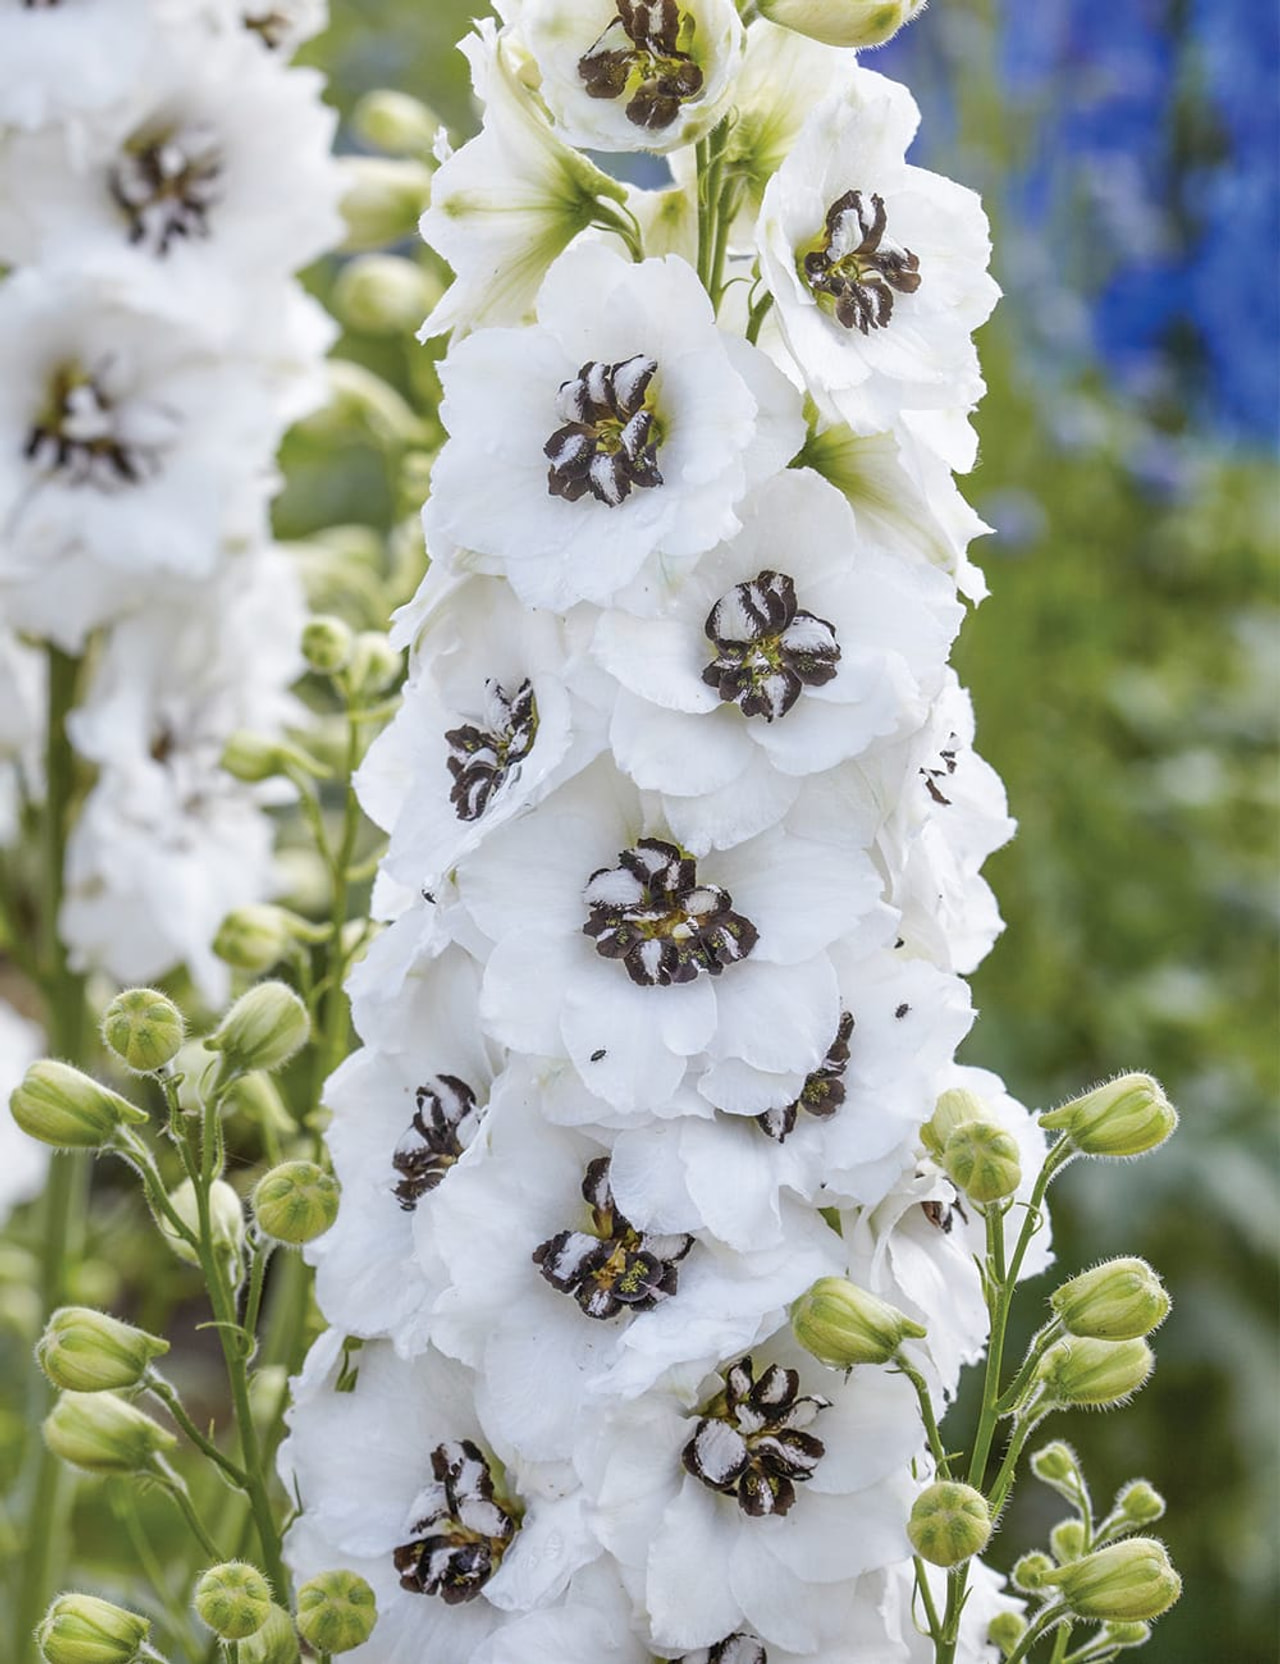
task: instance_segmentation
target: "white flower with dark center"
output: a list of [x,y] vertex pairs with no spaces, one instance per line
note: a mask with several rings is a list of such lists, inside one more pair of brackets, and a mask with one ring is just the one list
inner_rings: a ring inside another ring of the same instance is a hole
[[247,32],[265,49],[283,61],[288,59],[299,44],[322,31],[328,23],[328,0],[208,0],[208,9],[213,20],[221,27],[235,34]]
[[961,617],[948,582],[860,539],[858,522],[838,492],[807,470],[787,470],[760,488],[743,509],[743,532],[700,562],[654,619],[614,610],[601,618],[592,647],[597,659],[621,684],[609,730],[614,756],[641,788],[659,791],[672,831],[694,851],[731,845],[772,825],[790,809],[806,776],[825,770],[886,738],[918,729],[942,686],[947,650]]
[[797,1208],[789,1212],[787,1244],[762,1252],[733,1253],[686,1232],[640,1229],[622,1212],[611,1190],[609,1154],[604,1133],[551,1127],[539,1117],[538,1086],[530,1070],[520,1070],[500,1082],[479,1137],[422,1217],[425,1248],[446,1267],[447,1285],[436,1303],[432,1342],[477,1369],[477,1412],[492,1434],[535,1460],[567,1460],[614,1403],[643,1394],[670,1371],[696,1382],[727,1351],[749,1345],[776,1326],[790,1302],[840,1257],[840,1244],[822,1220]]
[[39,1195],[44,1185],[51,1153],[48,1146],[37,1141],[19,1127],[8,1112],[8,1101],[30,1065],[45,1052],[43,1031],[4,1000],[0,998],[0,1107],[0,1161],[0,1226],[6,1222],[13,1208]]
[[340,1332],[331,1330],[317,1344],[296,1387],[290,1435],[281,1452],[281,1471],[306,1512],[286,1543],[289,1560],[299,1577],[341,1565],[366,1578],[375,1590],[379,1615],[375,1635],[361,1652],[374,1664],[406,1664],[429,1655],[434,1664],[471,1664],[479,1648],[517,1614],[550,1604],[562,1595],[575,1571],[599,1553],[584,1526],[581,1494],[568,1494],[563,1474],[529,1467],[509,1449],[497,1450],[475,1415],[471,1372],[432,1350],[408,1363],[379,1341],[345,1352]]
[[843,936],[873,944],[892,931],[892,917],[879,905],[879,882],[863,852],[799,840],[777,828],[732,849],[695,860],[650,823],[633,788],[601,760],[525,817],[500,830],[458,866],[460,901],[475,928],[494,944],[486,965],[480,1012],[494,1037],[518,1052],[571,1060],[588,1089],[622,1110],[668,1100],[676,1090],[691,1058],[736,1058],[747,1072],[794,1073],[796,1086],[822,1061],[840,1018],[839,993],[827,948]]
[[543,797],[592,758],[604,746],[605,708],[613,690],[586,657],[583,645],[594,620],[526,613],[505,583],[485,577],[455,578],[434,565],[413,605],[404,614],[401,635],[414,643],[412,669],[399,713],[373,744],[356,780],[365,811],[392,835],[384,869],[408,886],[436,889],[466,851]]
[[[379,1038],[348,1058],[329,1080],[323,1100],[334,1116],[325,1136],[343,1192],[337,1223],[307,1250],[317,1269],[317,1300],[329,1321],[350,1335],[391,1335],[403,1352],[421,1348],[429,1331],[428,1312],[442,1282],[433,1262],[414,1250],[424,1234],[421,1224],[480,1128],[502,1055],[483,1038],[476,1016],[480,969],[461,948],[435,943],[435,951],[417,954],[398,997],[375,1025]],[[368,1027],[366,1002],[357,996],[353,1006],[358,1029]],[[412,931],[415,922],[406,916],[387,933]]]
[[538,73],[538,92],[569,142],[592,151],[667,151],[702,136],[724,112],[741,59],[744,35],[733,0],[502,0],[497,9],[516,29],[518,39],[529,49]]
[[907,409],[968,409],[984,391],[970,333],[988,318],[999,292],[986,270],[989,248],[986,218],[974,193],[904,161],[919,115],[908,91],[871,71],[856,69],[846,90],[815,108],[793,149],[766,189],[757,232],[759,258],[786,342],[816,399],[861,434],[892,430]]
[[10,278],[0,287],[0,349],[8,368],[0,394],[0,586],[10,621],[77,651],[86,633],[149,595],[159,574],[204,578],[214,570],[226,541],[256,537],[270,480],[266,464],[283,425],[251,364],[212,356],[177,325],[104,300],[95,287],[31,270]]
[[[738,531],[738,505],[753,486],[786,464],[803,440],[796,393],[767,359],[741,339],[716,329],[709,301],[691,268],[675,256],[632,265],[599,244],[583,244],[562,255],[548,274],[539,297],[537,327],[478,331],[454,347],[440,370],[446,396],[440,413],[451,435],[433,470],[433,494],[425,512],[428,545],[459,549],[455,564],[505,575],[524,603],[562,612],[579,600],[611,602],[646,570],[662,575],[688,568],[696,556]],[[628,604],[647,606],[644,577]]]
[[627,189],[561,140],[518,79],[509,35],[498,35],[491,20],[482,20],[460,46],[471,66],[474,91],[484,108],[482,131],[447,158],[432,178],[431,203],[419,223],[423,240],[452,267],[455,280],[423,326],[422,338],[490,325],[514,325],[529,321],[541,282],[551,264],[578,234],[596,221],[609,222]]
[[904,1527],[913,1487],[907,1473],[921,1442],[915,1398],[904,1379],[879,1370],[858,1370],[847,1378],[819,1366],[784,1334],[729,1360],[717,1375],[681,1397],[652,1394],[619,1412],[580,1459],[597,1534],[620,1563],[634,1597],[644,1606],[654,1645],[665,1653],[714,1647],[741,1630],[780,1652],[813,1656],[836,1637],[853,1578],[909,1555]]
[[89,277],[137,309],[162,313],[222,343],[236,339],[256,296],[255,281],[286,276],[340,239],[337,173],[329,154],[336,114],[321,102],[322,81],[314,70],[284,70],[245,36],[211,39],[191,29],[174,32],[174,48],[137,88],[114,133],[95,140],[87,155],[77,154],[65,132],[55,127],[13,138],[0,156],[0,257],[15,265],[36,265]]

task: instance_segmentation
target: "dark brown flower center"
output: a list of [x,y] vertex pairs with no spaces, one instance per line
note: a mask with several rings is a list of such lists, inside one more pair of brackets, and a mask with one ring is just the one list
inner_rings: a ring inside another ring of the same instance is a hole
[[786,575],[766,569],[751,580],[737,585],[718,601],[709,613],[703,630],[718,650],[716,658],[702,671],[703,682],[717,690],[722,701],[736,703],[746,716],[763,716],[768,723],[783,716],[794,707],[804,687],[821,686],[835,678],[841,654],[833,625],[798,608],[793,580]]
[[843,327],[867,332],[888,324],[894,310],[895,294],[914,294],[922,284],[918,256],[887,238],[887,213],[883,199],[875,193],[867,200],[858,189],[845,193],[829,208],[820,245],[805,252],[801,265],[803,274],[817,300]]
[[222,157],[218,138],[211,128],[195,124],[163,132],[139,135],[130,141],[110,174],[111,192],[129,224],[129,241],[163,257],[176,239],[204,238],[209,235],[208,211],[221,199]]
[[826,1450],[821,1440],[804,1430],[831,1401],[817,1395],[800,1395],[798,1371],[771,1364],[756,1382],[753,1359],[748,1355],[729,1369],[724,1391],[704,1414],[683,1453],[684,1467],[710,1488],[735,1497],[742,1510],[753,1517],[787,1514],[796,1499],[796,1485],[811,1478]]
[[626,1309],[637,1312],[650,1310],[677,1292],[678,1266],[694,1245],[688,1234],[656,1236],[638,1232],[618,1210],[609,1185],[609,1160],[606,1156],[588,1164],[581,1191],[591,1210],[591,1230],[564,1230],[539,1246],[531,1256],[546,1280],[559,1290],[572,1295],[587,1316],[600,1320],[610,1319]]
[[403,1588],[412,1592],[440,1596],[446,1604],[460,1604],[475,1599],[498,1568],[519,1526],[513,1511],[496,1497],[488,1463],[479,1448],[469,1440],[443,1442],[431,1454],[433,1481],[418,1500],[410,1540],[394,1550],[393,1561]]
[[24,446],[24,456],[46,475],[64,475],[67,483],[77,486],[87,484],[109,491],[136,484],[158,471],[163,447],[157,442],[160,429],[172,422],[168,416],[142,424],[150,430],[146,436],[130,437],[126,418],[102,385],[101,379],[74,366],[58,368],[50,382],[46,404],[29,429]]
[[416,1091],[416,1109],[409,1127],[393,1154],[392,1165],[399,1177],[392,1191],[404,1211],[413,1211],[422,1197],[437,1187],[463,1153],[483,1112],[477,1108],[476,1092],[464,1081],[453,1075],[436,1075]]
[[703,972],[717,977],[726,966],[748,957],[758,943],[758,932],[750,920],[732,910],[732,896],[722,888],[698,882],[696,860],[674,844],[648,837],[619,855],[619,866],[594,872],[583,894],[590,913],[582,931],[595,939],[596,949],[604,957],[622,960],[632,980],[642,986],[666,986],[694,981]]
[[834,1115],[846,1099],[846,1090],[843,1079],[850,1057],[849,1041],[855,1026],[854,1016],[846,1011],[841,1017],[836,1036],[819,1068],[808,1076],[797,1099],[782,1108],[767,1111],[757,1117],[757,1123],[768,1136],[781,1144],[794,1129],[800,1112],[804,1111],[819,1119],[827,1119]]
[[737,1631],[709,1648],[703,1648],[683,1656],[675,1664],[768,1664],[768,1655],[763,1643],[756,1637]]
[[293,21],[287,13],[268,9],[257,13],[246,13],[243,18],[244,27],[251,33],[257,34],[269,49],[277,51],[287,37]]
[[555,404],[562,423],[543,448],[549,462],[548,493],[574,503],[588,494],[611,508],[623,502],[633,490],[660,487],[664,481],[657,464],[659,441],[647,394],[658,364],[653,359],[639,355],[611,365],[593,361],[583,365],[577,376],[561,385]]
[[496,680],[486,683],[485,726],[466,724],[446,732],[445,739],[450,749],[446,764],[454,782],[449,796],[459,820],[473,821],[481,817],[495,793],[514,774],[518,775],[520,764],[532,749],[538,729],[538,711],[532,683],[527,679],[510,696]]
[[695,27],[694,18],[680,8],[676,0],[617,0],[617,14],[591,48],[579,59],[578,74],[591,98],[614,100],[626,97],[625,115],[634,125],[651,131],[669,126],[678,117],[682,104],[698,96],[704,85],[704,74],[689,52]]
[[956,772],[958,752],[957,735],[951,734],[947,747],[940,752],[937,766],[921,768],[920,773],[930,797],[940,806],[949,807],[952,800],[944,792],[943,785]]

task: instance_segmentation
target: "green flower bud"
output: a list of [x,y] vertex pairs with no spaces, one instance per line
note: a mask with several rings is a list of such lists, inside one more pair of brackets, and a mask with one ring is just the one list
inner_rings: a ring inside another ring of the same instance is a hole
[[402,665],[401,655],[384,633],[366,630],[356,637],[348,673],[350,684],[354,694],[374,697],[386,690],[399,676]]
[[164,994],[148,988],[132,988],[119,993],[106,1009],[101,1029],[103,1041],[129,1069],[140,1074],[153,1074],[165,1068],[177,1055],[185,1039],[185,1023],[179,1008]]
[[286,1610],[273,1603],[266,1621],[256,1633],[240,1644],[240,1664],[299,1664],[300,1649],[292,1618]]
[[395,156],[407,155],[430,156],[435,138],[442,124],[436,115],[429,107],[410,95],[390,89],[375,89],[363,95],[352,110],[351,123],[353,130],[366,144]]
[[232,734],[224,746],[219,766],[243,783],[255,784],[273,778],[288,775],[292,768],[319,778],[327,778],[329,771],[314,758],[298,747],[280,739],[259,735],[246,730],[239,730]]
[[289,951],[293,940],[289,925],[289,916],[285,910],[272,904],[247,904],[226,915],[218,929],[212,945],[215,954],[232,967],[254,974],[260,974],[274,967]]
[[144,1111],[74,1067],[48,1058],[32,1064],[9,1100],[10,1111],[16,1124],[31,1137],[59,1149],[96,1149],[107,1143],[121,1127],[146,1123],[148,1118]]
[[306,1044],[310,1036],[310,1021],[305,1005],[289,986],[280,981],[264,981],[250,989],[230,1008],[216,1032],[205,1041],[210,1050],[221,1052],[225,1074],[244,1073],[260,1069],[270,1072],[283,1066]]
[[373,334],[404,334],[416,331],[441,296],[442,284],[423,264],[396,254],[368,253],[349,260],[340,270],[331,295],[331,308],[349,328]]
[[257,1223],[265,1235],[286,1245],[297,1246],[312,1241],[329,1229],[337,1218],[340,1192],[336,1180],[311,1161],[297,1160],[279,1165],[263,1176],[254,1189],[252,1204]]
[[1151,1627],[1144,1623],[1115,1623],[1104,1626],[1103,1636],[1108,1643],[1120,1648],[1136,1648],[1146,1645],[1151,1637]]
[[1149,1525],[1160,1519],[1166,1511],[1165,1498],[1144,1480],[1137,1479],[1122,1487],[1115,1500],[1116,1509],[1130,1522],[1141,1525]]
[[1050,1304],[1070,1335],[1119,1341],[1140,1338],[1154,1331],[1168,1315],[1172,1303],[1155,1271],[1139,1258],[1121,1258],[1106,1262],[1073,1278],[1050,1295]]
[[989,1624],[987,1634],[988,1643],[997,1647],[1003,1657],[1007,1657],[1014,1652],[1027,1629],[1027,1621],[1021,1614],[1010,1610],[1006,1610],[996,1615]]
[[332,674],[344,668],[350,659],[354,636],[352,630],[342,619],[332,615],[322,614],[310,618],[304,626],[301,639],[301,650],[304,658],[311,669],[321,674]]
[[[215,1251],[238,1258],[244,1243],[245,1227],[243,1204],[237,1192],[225,1180],[215,1180],[209,1189],[210,1236]],[[199,1234],[199,1218],[196,1192],[191,1179],[181,1182],[169,1195],[169,1204],[193,1233]],[[195,1249],[162,1218],[160,1228],[176,1255],[186,1263],[199,1265],[199,1257]]]
[[836,1368],[847,1369],[862,1364],[883,1364],[892,1360],[905,1338],[923,1338],[927,1331],[896,1308],[840,1277],[823,1277],[791,1306],[791,1324],[798,1342],[817,1359]]
[[1043,1482],[1058,1490],[1067,1487],[1069,1491],[1080,1484],[1080,1472],[1078,1458],[1070,1446],[1062,1441],[1054,1441],[1033,1454],[1030,1460],[1031,1471]]
[[1158,1617],[1178,1600],[1182,1585],[1162,1543],[1152,1538],[1136,1537],[1112,1544],[1055,1570],[1044,1578],[1044,1583],[1056,1586],[1064,1603],[1075,1616],[1092,1621],[1131,1623],[1145,1623]]
[[1075,1517],[1061,1522],[1050,1531],[1049,1547],[1056,1561],[1060,1564],[1080,1558],[1086,1548],[1086,1536],[1083,1522]]
[[1058,1342],[1047,1351],[1038,1368],[1037,1376],[1048,1390],[1049,1397],[1059,1405],[1106,1407],[1124,1402],[1144,1385],[1154,1366],[1154,1355],[1145,1341],[1138,1339],[1115,1342],[1085,1338],[1071,1337]]
[[1134,1073],[1119,1076],[1038,1119],[1044,1129],[1067,1132],[1076,1148],[1085,1155],[1120,1158],[1139,1156],[1157,1148],[1171,1136],[1179,1119],[1156,1079],[1148,1075]]
[[373,1632],[378,1616],[374,1591],[363,1578],[350,1571],[336,1570],[316,1576],[300,1586],[297,1597],[297,1627],[302,1637],[314,1651],[324,1654],[344,1653],[365,1643]]
[[36,1348],[37,1361],[51,1384],[62,1390],[86,1393],[130,1388],[139,1384],[153,1360],[169,1351],[169,1342],[104,1313],[85,1307],[66,1307],[53,1312]]
[[974,1121],[956,1128],[947,1138],[941,1163],[953,1182],[974,1203],[982,1205],[1002,1200],[1014,1194],[1021,1180],[1020,1149],[1012,1135],[990,1122]]
[[351,360],[330,358],[324,365],[329,392],[327,401],[298,423],[298,430],[319,439],[342,439],[351,429],[366,430],[379,443],[397,447],[427,442],[430,433],[423,421],[400,393],[387,382],[365,367]]
[[134,1664],[149,1637],[151,1626],[149,1619],[91,1595],[67,1592],[56,1597],[37,1629],[35,1639],[41,1657],[48,1664]]
[[258,1633],[268,1621],[272,1608],[271,1591],[264,1577],[254,1566],[241,1562],[228,1562],[206,1570],[195,1585],[194,1607],[202,1622],[223,1641],[241,1641]]
[[917,1553],[929,1563],[947,1568],[958,1565],[984,1549],[991,1536],[992,1524],[986,1499],[975,1488],[958,1482],[938,1481],[926,1488],[915,1500],[907,1525],[907,1534]]
[[1043,1588],[1046,1576],[1056,1568],[1050,1556],[1040,1551],[1035,1551],[1024,1555],[1015,1563],[1011,1576],[1015,1587],[1025,1593],[1036,1593]]
[[249,1382],[249,1396],[250,1410],[254,1425],[265,1432],[274,1423],[285,1407],[289,1376],[286,1368],[282,1365],[266,1365],[255,1370]]
[[941,1160],[948,1138],[959,1128],[972,1122],[981,1122],[989,1119],[989,1112],[983,1100],[966,1088],[953,1088],[943,1092],[938,1099],[932,1119],[921,1128],[922,1143],[935,1159]]
[[44,1440],[51,1452],[69,1464],[88,1473],[135,1473],[155,1469],[157,1457],[175,1448],[176,1437],[134,1405],[110,1392],[81,1393],[68,1391],[58,1401],[43,1425]]
[[228,1089],[222,1101],[226,1113],[244,1116],[260,1128],[273,1130],[277,1135],[287,1138],[296,1133],[296,1124],[271,1076],[259,1071],[237,1078]]
[[419,218],[428,205],[431,194],[432,170],[419,160],[348,156],[339,158],[337,164],[345,184],[339,208],[348,229],[342,247],[345,252],[359,252],[395,244],[416,233]]
[[922,10],[927,0],[760,0],[760,12],[773,22],[831,46],[861,49],[875,47],[885,43]]

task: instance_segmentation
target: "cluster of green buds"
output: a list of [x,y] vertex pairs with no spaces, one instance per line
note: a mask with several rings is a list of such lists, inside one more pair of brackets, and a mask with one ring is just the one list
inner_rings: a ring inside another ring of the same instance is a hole
[[372,1634],[378,1616],[374,1592],[366,1580],[351,1571],[337,1570],[323,1573],[304,1582],[297,1591],[295,1615],[276,1602],[269,1583],[253,1565],[238,1561],[211,1566],[197,1581],[193,1605],[202,1623],[222,1642],[236,1646],[238,1658],[250,1664],[299,1664],[299,1637],[316,1657],[327,1657],[348,1652],[364,1644]]
[[999,1203],[1013,1196],[1022,1181],[1021,1154],[1017,1142],[1009,1132],[1000,1126],[983,1100],[968,1089],[958,1088],[946,1091],[939,1097],[932,1120],[922,1128],[922,1142],[960,1192],[980,1208]]

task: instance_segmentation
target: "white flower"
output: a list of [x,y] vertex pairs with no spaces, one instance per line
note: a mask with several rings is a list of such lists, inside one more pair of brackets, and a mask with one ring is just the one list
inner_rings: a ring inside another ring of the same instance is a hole
[[570,144],[601,151],[670,150],[704,135],[726,109],[742,54],[744,32],[733,0],[501,0],[497,8],[530,51],[538,72],[537,90]]
[[908,1470],[922,1440],[914,1396],[903,1377],[868,1368],[844,1377],[819,1365],[784,1333],[727,1363],[696,1392],[678,1397],[655,1393],[619,1410],[583,1463],[594,1528],[620,1563],[634,1597],[644,1605],[655,1644],[664,1651],[710,1647],[744,1629],[771,1646],[809,1656],[831,1640],[848,1597],[850,1580],[909,1555],[904,1529],[912,1488]]
[[0,394],[0,582],[10,621],[75,651],[88,631],[145,597],[158,573],[202,578],[213,571],[225,540],[254,536],[270,481],[266,466],[281,425],[251,366],[210,355],[177,325],[104,300],[92,285],[27,270],[0,285],[0,353],[7,367]]
[[[476,1019],[480,969],[461,949],[437,944],[435,954],[418,956],[391,1011],[380,1012],[379,1045],[367,1045],[346,1059],[325,1087],[324,1102],[334,1115],[325,1137],[343,1193],[337,1223],[308,1249],[317,1270],[317,1300],[329,1321],[351,1336],[391,1335],[405,1352],[420,1350],[428,1334],[427,1312],[441,1281],[415,1253],[415,1236],[453,1177],[456,1164],[481,1127],[501,1055],[484,1038]],[[391,930],[412,930],[412,920],[401,920]],[[362,1002],[357,1002],[357,1023],[365,1014]]]
[[630,784],[600,761],[524,818],[497,832],[458,868],[460,902],[479,931],[495,944],[486,966],[481,1011],[494,1036],[515,1050],[553,1058],[569,1056],[587,1088],[621,1109],[670,1098],[693,1057],[736,1058],[749,1070],[793,1075],[796,1091],[825,1054],[839,1022],[839,991],[827,948],[840,937],[880,941],[892,928],[892,917],[878,904],[879,883],[863,852],[807,842],[777,828],[737,847],[696,861],[647,818]]
[[234,345],[246,319],[260,303],[258,283],[301,267],[340,239],[338,175],[328,155],[337,114],[320,101],[322,80],[314,70],[284,70],[245,35],[211,40],[190,27],[174,33],[174,46],[137,86],[112,131],[78,146],[56,126],[13,138],[0,154],[0,260],[76,273],[140,311],[160,312],[225,345]]
[[616,1572],[603,1557],[575,1574],[562,1604],[514,1618],[479,1647],[469,1664],[651,1664],[652,1655],[633,1627],[631,1604]]
[[290,1434],[279,1461],[289,1492],[298,1496],[306,1513],[285,1545],[290,1564],[300,1577],[341,1565],[367,1578],[376,1593],[379,1616],[373,1639],[351,1657],[378,1664],[411,1664],[429,1655],[433,1664],[471,1664],[479,1647],[515,1614],[546,1605],[562,1594],[574,1572],[599,1553],[584,1523],[583,1497],[559,1470],[535,1468],[496,1448],[475,1416],[471,1372],[432,1350],[407,1363],[382,1342],[367,1342],[350,1357],[349,1368],[359,1371],[350,1390],[336,1390],[344,1362],[341,1334],[332,1330],[318,1342],[296,1387]]
[[453,269],[454,281],[421,330],[423,340],[453,330],[528,322],[545,272],[578,233],[597,220],[609,218],[627,195],[625,188],[559,139],[516,78],[508,36],[498,36],[492,20],[482,20],[460,46],[471,66],[474,91],[485,108],[481,132],[446,159],[432,179],[431,202],[419,225],[424,239]]
[[785,339],[814,396],[860,434],[892,430],[906,409],[967,409],[984,391],[970,333],[990,315],[999,291],[986,272],[989,246],[986,218],[972,191],[904,162],[919,116],[908,91],[872,71],[857,69],[848,91],[827,100],[813,111],[796,145],[766,189],[757,234],[759,257]]
[[726,1354],[748,1348],[777,1327],[790,1303],[840,1258],[840,1244],[823,1220],[807,1210],[791,1208],[785,1242],[760,1252],[735,1254],[690,1232],[645,1232],[623,1214],[610,1188],[608,1146],[602,1135],[548,1126],[539,1117],[537,1087],[527,1074],[503,1079],[473,1147],[435,1198],[425,1225],[431,1248],[447,1267],[448,1285],[435,1305],[433,1343],[477,1368],[477,1412],[493,1434],[534,1460],[569,1459],[613,1401],[638,1397],[670,1372],[694,1386]]
[[604,745],[604,705],[611,690],[591,686],[607,680],[585,660],[583,640],[591,621],[524,611],[506,584],[488,577],[452,577],[444,566],[432,567],[412,608],[413,666],[398,715],[372,746],[356,780],[365,811],[392,835],[383,870],[407,885],[435,890],[470,847],[541,799],[595,756]]
[[17,1012],[7,1001],[0,999],[0,1227],[6,1222],[13,1208],[39,1194],[44,1184],[50,1153],[49,1147],[32,1138],[15,1123],[8,1111],[8,1101],[28,1068],[44,1052],[44,1037],[38,1026]]
[[41,798],[44,740],[45,658],[36,648],[24,644],[14,632],[0,625],[0,849],[10,846],[19,835],[23,801],[38,802]]
[[290,56],[296,47],[325,28],[328,21],[328,0],[205,0],[211,17],[220,26],[235,33],[250,32],[261,45],[284,60]]
[[454,347],[440,369],[445,396],[440,414],[451,435],[435,466],[425,525],[428,544],[465,550],[458,563],[505,575],[525,604],[563,610],[580,600],[611,601],[653,560],[654,567],[669,572],[738,530],[737,507],[750,488],[788,462],[804,437],[795,393],[762,353],[716,328],[709,301],[691,268],[674,256],[632,265],[598,244],[572,248],[552,267],[541,290],[536,328],[478,331]]
[[65,120],[79,135],[91,131],[94,123],[108,120],[144,80],[160,43],[152,0],[47,0],[42,4],[7,3],[0,12],[0,64],[5,69],[0,86],[0,127],[34,129]]
[[742,840],[777,822],[793,804],[802,779],[867,750],[875,741],[918,729],[941,686],[946,654],[961,617],[949,582],[868,545],[841,494],[807,471],[786,471],[761,487],[743,509],[744,530],[698,564],[657,619],[607,612],[597,629],[593,651],[621,685],[609,731],[614,758],[641,788],[659,791],[671,831],[695,854]]

